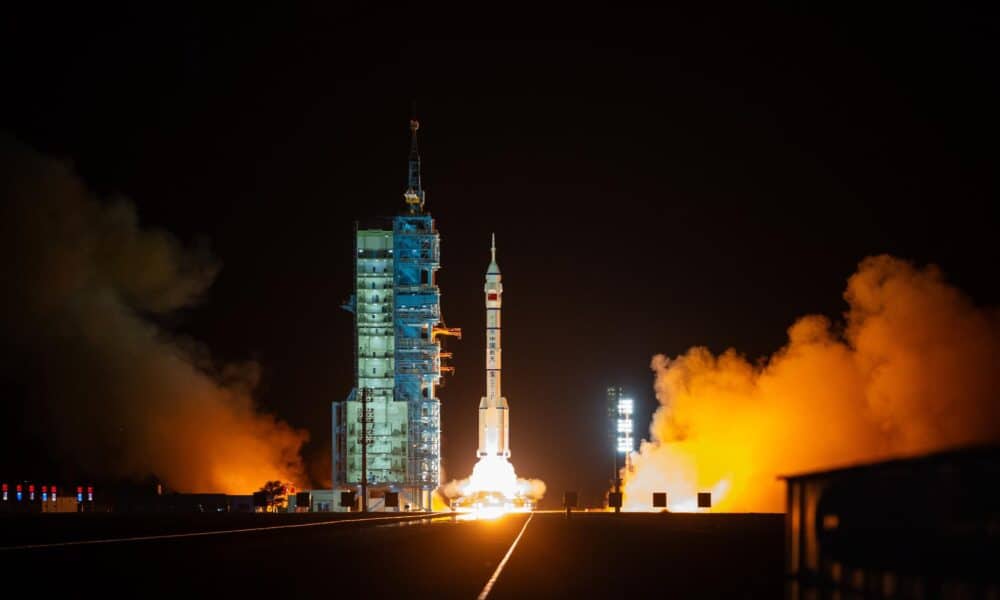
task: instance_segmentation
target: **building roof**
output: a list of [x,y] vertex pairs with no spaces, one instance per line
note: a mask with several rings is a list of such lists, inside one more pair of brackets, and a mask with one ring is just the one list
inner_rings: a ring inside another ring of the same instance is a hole
[[937,464],[948,464],[986,459],[997,460],[1000,456],[1000,445],[989,444],[955,448],[929,454],[896,458],[877,462],[848,465],[825,470],[779,476],[778,478],[790,481],[855,474],[888,468],[906,466],[931,466]]

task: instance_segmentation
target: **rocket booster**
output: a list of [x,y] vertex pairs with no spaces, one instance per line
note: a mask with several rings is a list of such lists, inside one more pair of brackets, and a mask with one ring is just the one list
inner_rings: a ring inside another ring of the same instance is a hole
[[479,408],[479,443],[477,453],[478,457],[496,456],[506,458],[510,457],[509,440],[509,409],[507,401],[501,394],[501,314],[502,294],[501,273],[496,261],[495,235],[491,239],[491,261],[486,272],[485,295],[486,322],[486,395],[481,400]]

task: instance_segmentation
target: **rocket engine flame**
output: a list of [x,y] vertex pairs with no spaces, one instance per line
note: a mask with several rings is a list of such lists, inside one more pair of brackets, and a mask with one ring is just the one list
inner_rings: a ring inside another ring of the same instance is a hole
[[472,476],[459,485],[459,490],[462,496],[469,496],[481,493],[497,493],[503,496],[506,500],[515,501],[519,499],[539,499],[544,492],[544,483],[539,480],[518,479],[512,464],[504,458],[495,456],[481,458],[474,467]]
[[477,518],[494,518],[509,512],[526,512],[532,510],[534,506],[544,495],[546,487],[542,480],[518,478],[513,465],[505,457],[495,456],[485,456],[477,462],[469,478],[448,483],[442,489],[443,494],[452,499],[452,506],[457,512],[469,514]]
[[507,460],[496,456],[488,456],[479,460],[475,466],[471,476],[461,490],[463,497],[482,492],[497,492],[501,494],[507,499],[512,499],[519,495],[518,484],[514,468]]
[[652,491],[667,491],[669,511],[694,510],[696,492],[713,491],[713,507],[731,511],[783,511],[783,485],[776,479],[779,475],[928,452],[948,447],[1000,441],[1000,405],[995,391],[1000,387],[1000,372],[994,364],[1000,349],[1000,312],[995,308],[980,308],[945,281],[938,267],[921,268],[887,255],[865,258],[850,278],[844,296],[849,305],[845,328],[835,327],[825,317],[813,315],[801,318],[788,330],[789,343],[765,361],[755,365],[731,348],[717,357],[704,348],[693,348],[673,361],[659,354],[651,360],[659,406],[650,425],[651,438],[633,456],[634,469],[624,473],[626,509],[649,510]]

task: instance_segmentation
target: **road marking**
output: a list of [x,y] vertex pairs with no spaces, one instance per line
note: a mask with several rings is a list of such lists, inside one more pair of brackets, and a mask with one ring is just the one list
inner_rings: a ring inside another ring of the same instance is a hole
[[525,523],[520,532],[499,564],[491,577],[487,582],[485,586],[477,598],[477,600],[486,600],[496,582],[504,567],[508,561],[534,515],[534,513],[531,513]]
[[343,519],[307,523],[212,531],[119,538],[88,540],[0,547],[0,551],[39,549],[102,544],[173,539],[265,531],[283,529],[309,527],[347,523],[368,522],[391,520],[412,520],[417,521],[431,518],[436,515],[432,513],[427,515],[415,516],[401,516]]

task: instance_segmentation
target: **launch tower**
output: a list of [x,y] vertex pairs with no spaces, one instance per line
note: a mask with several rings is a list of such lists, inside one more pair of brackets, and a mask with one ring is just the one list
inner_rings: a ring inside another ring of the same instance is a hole
[[355,314],[355,386],[344,401],[333,403],[333,488],[360,488],[363,482],[376,491],[403,492],[404,501],[430,511],[432,493],[440,483],[440,402],[435,393],[443,372],[452,370],[440,362],[449,355],[441,351],[438,335],[460,335],[460,331],[441,326],[440,291],[435,282],[435,274],[440,265],[440,238],[431,215],[424,211],[425,193],[421,184],[420,156],[417,145],[418,121],[410,121],[411,139],[408,180],[402,213],[378,228],[356,228],[354,293],[343,308]]

